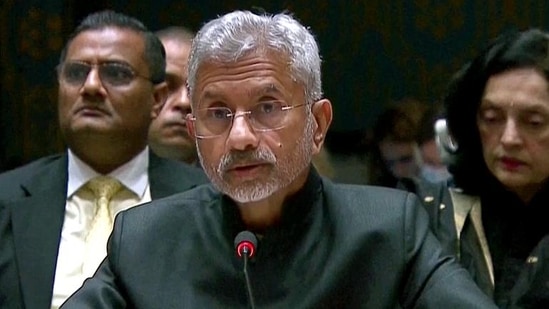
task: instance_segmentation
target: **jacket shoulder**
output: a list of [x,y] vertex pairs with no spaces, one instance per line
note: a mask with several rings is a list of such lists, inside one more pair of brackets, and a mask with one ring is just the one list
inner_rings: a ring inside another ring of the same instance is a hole
[[160,160],[164,161],[163,165],[164,164],[166,168],[173,169],[175,170],[184,172],[184,174],[188,176],[198,180],[202,180],[205,182],[208,180],[205,174],[201,168],[185,163],[177,161],[170,159],[160,158]]
[[203,205],[208,205],[216,201],[222,195],[211,184],[208,183],[204,184],[198,185],[188,190],[179,192],[168,196],[155,199],[147,203],[141,204],[123,211],[120,213],[127,217],[136,216],[141,216],[146,217],[159,215],[162,216],[164,215],[169,216],[175,211],[183,210],[188,208],[191,209],[198,207],[198,211],[203,210]]
[[[402,215],[405,210],[406,205],[414,203],[416,199],[415,195],[409,192],[402,190],[386,187],[365,185],[343,184],[336,184],[325,180],[323,185],[325,197],[329,207],[336,207],[336,211],[341,211],[350,212],[354,215],[368,216],[382,213],[385,215]],[[347,216],[350,214],[341,214]]]
[[159,235],[168,230],[168,234],[173,233],[172,228],[184,229],[195,226],[196,223],[202,221],[208,217],[208,213],[212,211],[216,212],[220,209],[216,206],[216,202],[219,201],[220,193],[213,188],[211,184],[204,184],[189,190],[154,200],[150,202],[130,208],[119,213],[116,217],[116,221],[115,226],[123,227],[125,237],[129,237],[133,239],[148,238],[151,234],[151,230],[155,231],[154,235]]
[[[67,156],[63,154],[57,154],[38,159],[20,167],[4,172],[0,174],[0,198],[5,198],[12,195],[16,196],[21,189],[21,184],[25,183],[32,179],[44,171],[53,164],[57,164]],[[56,175],[49,175],[49,177],[56,177]]]
[[152,175],[158,174],[163,176],[168,175],[171,177],[178,179],[184,179],[191,180],[195,184],[200,184],[208,182],[208,179],[202,169],[198,167],[194,166],[178,161],[172,159],[164,158],[160,157],[155,154],[151,152],[150,159],[150,166],[149,168]]
[[367,200],[370,201],[377,201],[386,199],[391,201],[394,200],[404,200],[410,193],[403,190],[388,187],[354,184],[344,184],[334,183],[328,180],[324,179],[323,183],[326,194],[332,194],[338,198]]

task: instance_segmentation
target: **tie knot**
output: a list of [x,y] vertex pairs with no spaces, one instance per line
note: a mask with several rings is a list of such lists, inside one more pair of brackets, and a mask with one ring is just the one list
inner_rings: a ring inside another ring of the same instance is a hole
[[117,179],[107,176],[99,176],[92,179],[88,182],[87,186],[94,194],[98,198],[105,198],[109,200],[121,189],[122,185]]

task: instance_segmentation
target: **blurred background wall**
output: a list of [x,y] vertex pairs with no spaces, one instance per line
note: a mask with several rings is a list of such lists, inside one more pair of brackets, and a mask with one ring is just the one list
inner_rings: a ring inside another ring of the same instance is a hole
[[169,25],[183,25],[196,30],[206,21],[234,9],[264,9],[268,12],[290,11],[316,34],[323,58],[323,77],[325,96],[333,101],[335,117],[330,133],[330,150],[343,153],[352,152],[363,146],[363,133],[368,131],[379,114],[389,102],[409,97],[434,104],[439,100],[452,73],[492,38],[504,30],[537,27],[549,29],[549,2],[532,0],[346,0],[339,1],[313,0],[306,1],[186,0],[117,0],[101,1],[43,0],[0,0],[0,162],[4,169],[22,164],[41,156],[63,151],[63,143],[57,130],[55,69],[59,53],[68,35],[84,16],[91,12],[107,8],[126,13],[140,19],[153,31]]

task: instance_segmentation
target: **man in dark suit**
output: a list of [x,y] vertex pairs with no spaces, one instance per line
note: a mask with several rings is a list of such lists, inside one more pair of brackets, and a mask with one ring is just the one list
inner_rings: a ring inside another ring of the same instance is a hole
[[112,226],[105,224],[104,239],[99,238],[99,250],[90,250],[91,235],[99,213],[99,198],[95,197],[91,183],[96,179],[107,179],[117,188],[107,202],[106,220],[111,222],[116,213],[139,204],[184,191],[208,180],[201,170],[179,162],[161,158],[150,152],[147,146],[148,128],[152,118],[156,116],[166,98],[165,69],[165,57],[161,42],[138,21],[130,17],[109,11],[89,15],[77,28],[62,51],[58,68],[59,94],[58,108],[60,127],[68,146],[67,153],[44,158],[0,175],[0,290],[0,308],[56,308],[81,285],[86,277],[91,276],[105,255],[106,239]]
[[63,308],[255,308],[311,308],[496,308],[489,298],[480,291],[453,259],[442,255],[440,245],[428,229],[428,217],[413,194],[393,189],[334,184],[318,175],[311,164],[312,156],[319,152],[332,118],[331,101],[322,98],[318,47],[312,34],[289,14],[263,15],[237,11],[209,22],[199,31],[193,43],[189,65],[189,89],[193,114],[187,116],[191,135],[198,139],[198,151],[201,164],[213,185],[205,185],[186,192],[123,212],[117,217],[107,256],[95,275],[64,304]]
[[154,152],[160,156],[182,161],[194,165],[199,165],[195,142],[193,138],[189,136],[185,118],[188,113],[192,113],[186,85],[187,79],[187,66],[192,40],[195,34],[188,29],[181,27],[172,26],[160,30],[155,33],[162,43],[166,52],[166,81],[169,93],[165,103],[158,116],[152,122],[149,129],[149,145]]

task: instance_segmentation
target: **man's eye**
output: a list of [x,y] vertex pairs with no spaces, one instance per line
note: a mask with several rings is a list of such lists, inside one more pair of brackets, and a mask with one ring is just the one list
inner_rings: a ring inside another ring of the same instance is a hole
[[281,109],[280,108],[281,104],[279,102],[275,101],[268,101],[266,102],[262,102],[256,105],[255,112],[263,114],[269,114],[275,112],[276,112]]
[[127,81],[132,79],[133,78],[133,74],[131,70],[130,69],[120,65],[105,65],[103,68],[103,72],[109,79],[119,81]]
[[69,79],[76,79],[80,80],[81,79],[86,78],[90,70],[88,66],[76,64],[75,64],[68,66],[65,70],[65,76]]
[[174,78],[168,78],[167,76],[166,81],[169,93],[173,93],[177,91],[181,88],[185,86],[185,84],[179,80],[178,80]]
[[219,119],[224,119],[229,118],[230,110],[226,109],[210,109],[209,116],[210,118]]

